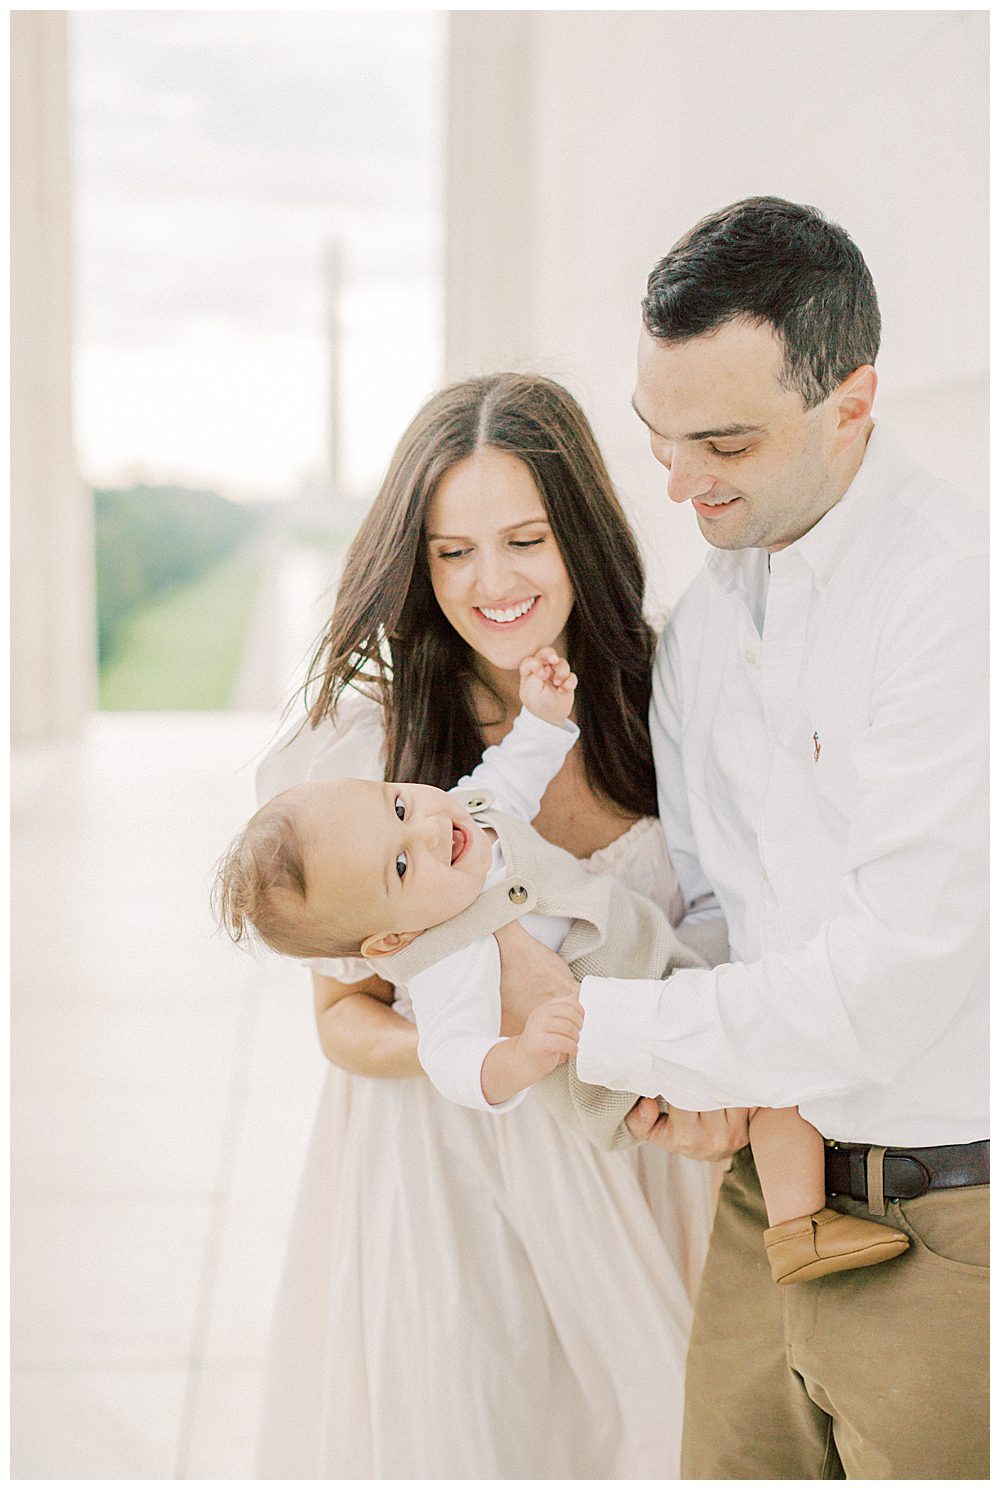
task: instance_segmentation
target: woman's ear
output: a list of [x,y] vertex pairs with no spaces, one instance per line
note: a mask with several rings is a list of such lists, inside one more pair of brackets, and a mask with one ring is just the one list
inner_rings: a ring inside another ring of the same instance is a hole
[[421,932],[391,932],[367,937],[361,944],[360,955],[367,959],[375,959],[397,953],[410,944]]

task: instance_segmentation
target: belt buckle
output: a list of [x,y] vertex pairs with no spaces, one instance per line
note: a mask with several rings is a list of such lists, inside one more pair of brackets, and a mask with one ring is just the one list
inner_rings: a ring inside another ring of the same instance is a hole
[[[828,1138],[824,1138],[824,1146],[832,1151],[839,1150],[840,1146],[839,1141]],[[828,1190],[826,1193],[832,1198],[836,1198],[840,1192],[833,1190]]]

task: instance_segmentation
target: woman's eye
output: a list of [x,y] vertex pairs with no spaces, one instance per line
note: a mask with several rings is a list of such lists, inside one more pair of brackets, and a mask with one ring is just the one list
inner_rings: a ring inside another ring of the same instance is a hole
[[532,540],[513,540],[510,546],[520,549],[525,549],[542,544],[544,540],[543,536]]
[[468,554],[470,550],[466,549],[455,549],[457,550],[439,551],[436,557],[440,560],[453,560],[461,558]]
[[405,805],[401,797],[397,796],[394,801],[394,809],[397,816],[400,821],[404,820],[405,816]]
[[400,880],[404,879],[408,865],[407,856],[405,852],[401,852],[396,858],[396,871]]

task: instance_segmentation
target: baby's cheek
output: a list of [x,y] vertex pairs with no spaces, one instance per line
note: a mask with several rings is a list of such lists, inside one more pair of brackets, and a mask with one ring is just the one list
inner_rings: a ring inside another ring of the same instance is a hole
[[454,899],[455,909],[451,914],[458,914],[474,904],[482,892],[486,876],[485,871],[481,874],[472,875],[464,874],[459,877],[456,873],[456,884],[454,888]]

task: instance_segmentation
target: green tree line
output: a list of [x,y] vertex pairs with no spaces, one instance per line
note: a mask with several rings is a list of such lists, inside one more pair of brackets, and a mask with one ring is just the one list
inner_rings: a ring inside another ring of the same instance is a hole
[[179,487],[138,485],[128,489],[94,490],[98,641],[99,663],[102,667],[116,653],[126,621],[153,599],[196,580],[242,544],[260,523],[261,513],[251,505],[236,504],[211,491],[197,491]]

